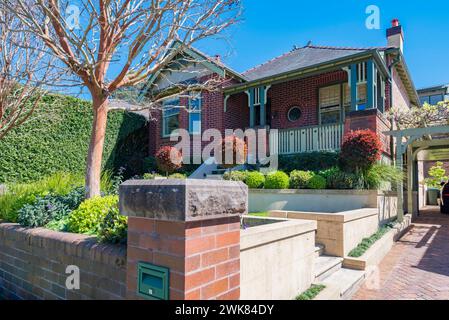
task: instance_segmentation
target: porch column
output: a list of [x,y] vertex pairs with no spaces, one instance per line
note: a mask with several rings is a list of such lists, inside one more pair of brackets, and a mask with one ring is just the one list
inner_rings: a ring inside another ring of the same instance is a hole
[[413,197],[414,189],[414,163],[413,158],[412,147],[408,145],[407,152],[407,209],[408,213],[414,215]]
[[375,63],[371,60],[367,61],[367,109],[373,109],[377,107],[375,103],[375,96],[377,95],[377,91],[375,87],[375,84],[377,80],[376,77],[376,67]]
[[358,76],[357,71],[357,64],[352,64],[351,67],[350,87],[351,91],[351,111],[357,111],[357,95],[358,97],[357,90],[357,80]]
[[265,89],[266,91],[265,86],[261,86],[263,87],[258,88],[259,92],[260,102],[260,126],[265,126],[266,122],[266,112]]
[[[403,220],[404,215],[403,200],[404,202],[403,182],[404,181],[400,180],[397,185],[397,216],[398,222],[402,222]],[[403,151],[402,136],[397,136],[396,159],[396,166],[402,173],[403,171]]]
[[255,99],[255,90],[256,89],[253,88],[249,89],[249,95],[250,113],[250,126],[251,128],[255,127],[255,105],[254,107]]

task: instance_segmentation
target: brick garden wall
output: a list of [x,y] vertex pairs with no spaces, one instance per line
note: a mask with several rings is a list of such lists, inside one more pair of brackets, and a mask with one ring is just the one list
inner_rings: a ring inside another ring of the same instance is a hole
[[[16,224],[0,224],[0,298],[7,299],[104,299],[124,299],[126,292],[126,246],[99,245],[92,237],[82,235],[56,232],[44,229],[26,229]],[[65,284],[68,276],[65,272],[68,265],[78,266],[80,270],[80,290],[67,290]]]

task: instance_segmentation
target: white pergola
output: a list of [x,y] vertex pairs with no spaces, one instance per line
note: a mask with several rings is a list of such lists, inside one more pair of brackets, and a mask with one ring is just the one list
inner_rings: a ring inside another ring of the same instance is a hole
[[[434,126],[422,128],[416,128],[384,132],[384,134],[392,136],[396,139],[396,165],[402,172],[404,168],[403,156],[407,154],[407,205],[409,213],[414,213],[414,208],[413,194],[414,176],[416,168],[415,164],[419,155],[422,151],[426,155],[419,160],[449,160],[449,138],[437,136],[442,135],[449,134],[449,125],[443,126]],[[398,202],[397,206],[398,214],[398,220],[402,222],[404,215],[404,191],[403,180],[398,185],[397,191],[398,195]]]

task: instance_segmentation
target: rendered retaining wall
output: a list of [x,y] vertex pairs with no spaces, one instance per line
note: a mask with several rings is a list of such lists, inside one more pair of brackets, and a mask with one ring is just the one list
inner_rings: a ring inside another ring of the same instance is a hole
[[396,217],[397,213],[397,194],[393,192],[386,192],[374,190],[295,190],[291,189],[285,190],[250,189],[249,194],[249,212],[263,212],[275,210],[326,213],[337,213],[366,208],[378,208],[379,222],[384,223]]
[[[57,232],[40,228],[36,229],[28,229],[15,224],[0,223],[0,298],[7,299],[43,299],[47,300],[66,299],[124,299],[126,292],[126,246],[100,245],[91,237],[83,235]],[[66,274],[66,266],[78,266],[80,273],[80,290],[70,290],[66,288],[66,279],[72,274]]]
[[315,232],[317,225],[315,221],[291,220],[246,229],[241,232],[240,253],[241,264],[240,268],[240,287],[242,300],[291,300],[310,287],[314,273],[313,269],[315,256]]
[[325,246],[325,253],[332,256],[344,257],[361,242],[362,239],[370,236],[378,230],[379,223],[377,209],[360,209],[351,211],[332,214],[324,213],[299,212],[283,211],[272,211],[270,216],[280,218],[312,220],[317,222],[316,242]]

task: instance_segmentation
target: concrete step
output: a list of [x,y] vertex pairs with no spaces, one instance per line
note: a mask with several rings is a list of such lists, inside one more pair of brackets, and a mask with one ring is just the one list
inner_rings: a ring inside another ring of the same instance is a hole
[[212,174],[217,175],[222,175],[228,170],[226,169],[216,169],[218,170],[214,170],[213,169]]
[[221,175],[208,174],[207,176],[206,174],[206,179],[213,180],[223,180],[223,176]]
[[315,247],[315,256],[316,258],[323,255],[324,253],[325,246],[321,244],[316,244]]
[[365,271],[355,270],[342,268],[331,275],[321,282],[323,284],[330,287],[335,287],[339,288],[340,294],[341,299],[345,300],[350,299],[355,292],[359,289],[365,279]]
[[315,282],[321,282],[329,277],[342,268],[343,258],[322,255],[315,258],[314,271],[315,269]]

